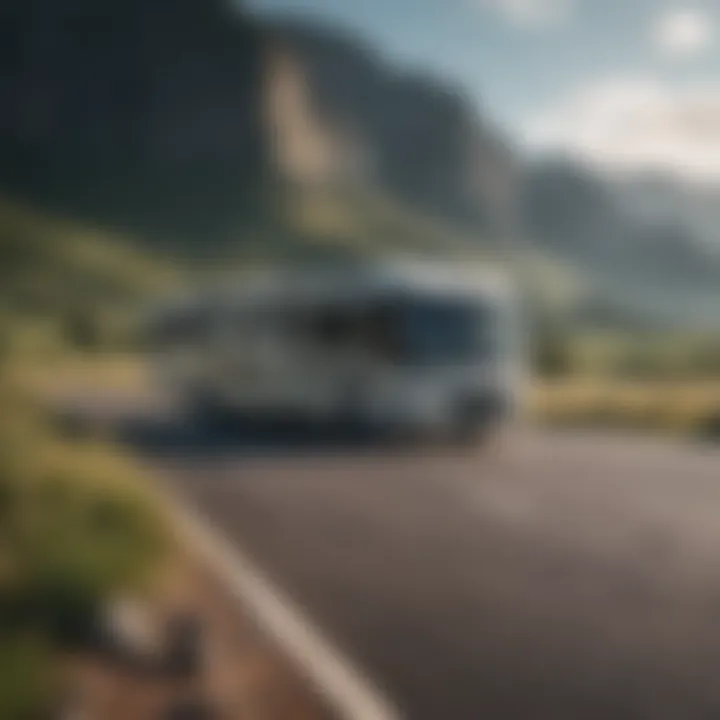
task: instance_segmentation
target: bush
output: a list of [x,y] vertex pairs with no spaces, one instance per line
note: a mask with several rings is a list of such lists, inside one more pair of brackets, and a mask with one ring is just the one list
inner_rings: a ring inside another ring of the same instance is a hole
[[33,720],[39,716],[41,712],[49,710],[53,691],[53,678],[51,654],[46,643],[35,635],[16,633],[0,635],[0,718],[11,720]]
[[532,406],[535,416],[544,423],[580,427],[630,428],[666,432],[678,434],[720,438],[720,384],[713,382],[654,380],[642,382],[611,379],[581,380],[576,379],[544,383],[535,388]]
[[[4,626],[38,628],[52,641],[72,643],[82,640],[92,628],[94,617],[102,602],[119,589],[140,583],[147,577],[162,547],[163,530],[160,516],[151,498],[143,493],[134,468],[106,448],[88,445],[63,445],[51,436],[36,412],[19,402],[12,415],[0,411],[0,621]],[[13,405],[13,397],[7,397],[5,410]]]
[[663,332],[629,334],[616,332],[573,333],[566,341],[572,361],[571,369],[574,374],[598,377],[624,378],[638,380],[649,380],[693,378],[707,379],[720,377],[720,339],[716,336],[667,331]]
[[717,411],[709,414],[701,419],[695,426],[695,435],[701,439],[713,442],[720,442],[720,408]]
[[67,341],[70,347],[81,350],[94,350],[100,348],[102,334],[99,326],[99,322],[95,315],[90,311],[86,309],[76,309],[68,313],[64,320],[63,334]]
[[45,716],[53,700],[57,698],[56,651],[76,647],[93,638],[100,610],[115,592],[141,585],[150,575],[163,547],[164,529],[153,499],[143,491],[137,471],[131,464],[101,445],[60,443],[43,420],[43,413],[15,388],[0,384],[0,719],[27,720]]
[[572,371],[572,360],[570,346],[568,340],[563,333],[553,330],[546,330],[539,333],[536,342],[533,363],[538,374],[544,377],[557,377],[566,375]]

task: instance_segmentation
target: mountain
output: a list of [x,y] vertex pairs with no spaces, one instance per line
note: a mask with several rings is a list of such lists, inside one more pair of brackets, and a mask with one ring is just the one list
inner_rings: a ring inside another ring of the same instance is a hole
[[4,0],[0,10],[0,189],[54,209],[138,232],[153,241],[182,239],[199,246],[241,243],[249,230],[273,221],[287,184],[372,186],[429,214],[465,221],[475,227],[490,228],[496,203],[492,196],[508,168],[501,144],[477,118],[471,105],[458,93],[431,79],[398,72],[350,35],[297,23],[264,23],[222,0]]
[[267,165],[265,131],[261,117],[263,76],[261,38],[253,24],[218,0],[62,0],[4,0],[0,9],[0,184],[5,191],[64,212],[156,236],[218,236],[228,224],[243,222],[258,209],[258,192]]
[[720,251],[711,241],[699,239],[698,216],[689,209],[685,216],[667,202],[650,205],[645,196],[626,178],[624,182],[609,178],[575,160],[547,159],[530,164],[526,173],[522,195],[526,224],[536,246],[543,251],[552,252],[584,274],[593,295],[607,306],[675,324],[720,328]]
[[711,256],[720,253],[720,183],[699,183],[681,179],[665,174],[647,172],[640,174],[633,174],[616,178],[613,185],[616,190],[617,200],[636,220],[650,227],[679,226],[686,228],[692,236],[692,241],[699,252],[707,252]]
[[[574,161],[523,162],[465,95],[446,81],[399,67],[350,33],[296,19],[262,20],[222,0],[3,0],[0,15],[0,191],[57,213],[133,234],[140,244],[200,255],[289,256],[321,253],[418,252],[467,257],[496,252],[509,232],[524,224],[526,238],[519,238],[525,275],[562,298],[566,308],[588,299],[595,311],[604,304],[649,316],[717,323],[720,270],[707,240],[715,228],[713,199],[704,200],[704,214],[686,202],[671,222],[657,213],[680,195],[638,185],[623,188]],[[704,232],[688,221],[703,216]]]
[[475,107],[457,87],[429,76],[402,70],[385,61],[378,52],[335,29],[298,20],[267,22],[264,26],[271,40],[297,68],[316,122],[340,139],[339,156],[349,151],[355,154],[344,178],[358,184],[382,189],[395,198],[424,212],[468,227],[498,230],[503,221],[502,210],[511,206],[514,198],[515,180],[512,154],[498,130],[485,123]]

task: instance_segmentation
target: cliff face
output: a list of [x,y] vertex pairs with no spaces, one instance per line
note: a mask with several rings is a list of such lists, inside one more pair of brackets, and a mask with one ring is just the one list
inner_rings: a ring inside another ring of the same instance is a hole
[[263,129],[260,113],[262,62],[258,31],[243,18],[230,14],[221,3],[204,0],[127,0],[116,2],[10,0],[0,10],[0,105],[3,109],[0,131],[0,182],[9,189],[72,212],[86,213],[107,221],[159,231],[191,233],[216,232],[229,217],[244,214],[253,206],[253,192],[263,171]]
[[332,32],[296,25],[262,25],[231,9],[221,0],[4,0],[0,12],[0,186],[60,210],[143,231],[146,236],[184,236],[201,242],[240,237],[237,230],[258,219],[264,192],[278,173],[303,183],[357,183],[375,185],[425,212],[487,227],[499,203],[493,193],[509,188],[505,150],[481,124],[463,97],[430,80],[398,74],[378,62],[372,52]]
[[[471,102],[453,88],[427,77],[399,72],[381,61],[376,53],[335,31],[300,23],[285,22],[268,26],[267,32],[305,72],[313,109],[320,121],[352,142],[344,147],[353,151],[352,169],[356,180],[378,186],[425,212],[486,229],[502,221],[500,214],[511,212],[514,182],[511,154],[495,132],[483,124]],[[348,158],[339,153],[346,166]]]

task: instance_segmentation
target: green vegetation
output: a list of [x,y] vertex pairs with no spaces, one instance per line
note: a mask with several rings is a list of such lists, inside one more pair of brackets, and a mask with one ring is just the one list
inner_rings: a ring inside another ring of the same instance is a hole
[[298,260],[324,258],[357,258],[409,254],[428,257],[489,259],[498,250],[487,243],[487,238],[473,237],[454,228],[452,224],[410,210],[401,204],[368,189],[326,188],[304,188],[293,186],[278,191],[262,225],[225,244],[229,254],[242,263],[249,261]]
[[144,493],[137,471],[129,463],[102,446],[91,444],[69,444],[59,440],[22,393],[7,388],[0,393],[3,408],[0,423],[0,589],[6,616],[15,628],[26,622],[37,627],[37,623],[55,639],[74,639],[91,615],[87,612],[116,588],[142,580],[160,544],[159,521],[149,496]]
[[720,336],[710,333],[672,331],[602,332],[591,332],[554,325],[546,327],[538,334],[536,363],[541,375],[589,378],[606,378],[646,380],[720,379]]
[[19,631],[15,633],[3,634],[0,644],[0,716],[9,720],[33,720],[44,715],[49,717],[55,688],[51,654],[47,644],[43,639],[23,631]]
[[720,438],[720,339],[716,335],[685,332],[589,333],[556,330],[542,333],[536,346],[536,364],[540,378],[533,401],[534,412],[543,422],[561,425],[624,428],[679,433],[696,437]]
[[[93,442],[67,443],[57,437],[39,409],[24,393],[4,382],[0,386],[0,649],[0,717],[25,718],[24,710],[35,710],[47,700],[46,694],[53,684],[54,658],[58,650],[80,646],[93,635],[101,607],[116,593],[127,588],[138,588],[148,581],[166,543],[162,517],[138,470],[111,450]],[[11,683],[12,692],[3,691],[4,683]],[[8,674],[1,670],[3,665],[12,668]]]
[[566,378],[538,382],[532,395],[531,409],[535,416],[545,424],[567,427],[586,427],[649,431],[703,439],[720,439],[720,381],[683,380],[623,380],[615,378]]
[[100,610],[117,592],[145,585],[160,560],[166,539],[163,517],[139,470],[115,451],[95,441],[63,440],[50,422],[38,397],[28,392],[17,371],[23,365],[48,378],[70,357],[128,346],[133,313],[176,278],[125,245],[59,220],[37,217],[31,210],[0,202],[0,447],[0,718],[19,720],[34,718],[47,709],[59,687],[58,653],[85,643],[95,631]]
[[0,200],[0,352],[16,351],[30,354],[61,352],[71,349],[86,350],[122,346],[129,338],[135,311],[158,293],[174,286],[178,281],[178,272],[166,270],[168,266],[135,250],[128,243],[56,218],[41,216],[30,209],[11,202]]

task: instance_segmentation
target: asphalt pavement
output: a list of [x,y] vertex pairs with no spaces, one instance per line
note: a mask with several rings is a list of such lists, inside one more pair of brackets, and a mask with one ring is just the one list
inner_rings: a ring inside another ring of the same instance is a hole
[[245,428],[214,430],[189,425],[178,416],[134,418],[126,417],[126,438],[155,465],[194,506],[252,559],[377,683],[411,720],[687,720],[720,718],[720,452],[715,448],[599,433],[523,431],[509,438],[501,453],[484,454],[456,448],[389,448],[369,442],[253,434]]

